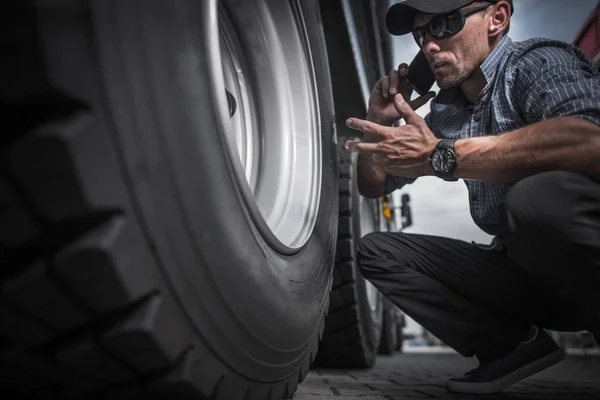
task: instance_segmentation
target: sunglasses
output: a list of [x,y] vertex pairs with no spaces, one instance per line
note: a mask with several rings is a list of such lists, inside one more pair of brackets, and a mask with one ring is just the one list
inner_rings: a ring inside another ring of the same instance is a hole
[[464,27],[466,19],[469,15],[484,9],[492,5],[491,3],[485,2],[481,4],[470,5],[446,14],[440,14],[433,17],[427,25],[417,28],[416,27],[412,33],[419,47],[422,48],[425,38],[426,33],[429,33],[434,39],[442,39],[450,37],[461,31]]

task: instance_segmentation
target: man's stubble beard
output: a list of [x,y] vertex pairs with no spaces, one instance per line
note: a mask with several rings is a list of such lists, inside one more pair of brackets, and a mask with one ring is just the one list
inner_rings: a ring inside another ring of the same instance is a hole
[[441,89],[451,89],[458,86],[470,78],[478,67],[478,65],[473,65],[469,68],[469,64],[474,64],[467,62],[467,59],[477,59],[476,54],[482,53],[478,49],[476,45],[472,45],[465,49],[463,64],[461,68],[457,67],[455,64],[451,64],[451,73],[444,79],[436,82]]
[[452,66],[452,71],[449,76],[445,77],[445,79],[436,81],[440,89],[446,90],[451,89],[458,86],[467,80],[474,72],[475,68],[471,69],[464,67],[454,72],[456,68],[453,64]]

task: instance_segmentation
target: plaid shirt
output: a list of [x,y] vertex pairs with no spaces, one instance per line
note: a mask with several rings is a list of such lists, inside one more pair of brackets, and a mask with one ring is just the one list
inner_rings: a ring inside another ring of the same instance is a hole
[[[458,87],[447,90],[441,90],[431,104],[431,112],[424,118],[429,127],[438,138],[464,138],[502,134],[547,119],[562,116],[577,116],[600,124],[600,74],[591,64],[588,57],[577,48],[567,43],[552,40],[535,38],[522,42],[512,42],[509,37],[505,36],[480,67],[487,82],[474,105],[469,104]],[[499,218],[499,206],[513,184],[500,184],[464,179],[469,192],[470,212],[475,223],[484,231],[492,235],[500,235]],[[415,180],[387,175],[384,193],[388,194]]]

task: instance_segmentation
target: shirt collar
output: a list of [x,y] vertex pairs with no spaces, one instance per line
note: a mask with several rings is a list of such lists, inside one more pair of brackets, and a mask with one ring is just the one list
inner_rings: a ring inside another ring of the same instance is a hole
[[[480,66],[480,68],[486,80],[486,87],[482,90],[485,92],[489,86],[490,82],[493,82],[497,70],[500,63],[508,54],[508,49],[512,42],[512,41],[508,36],[504,36]],[[460,90],[460,85],[453,88],[440,91],[432,103],[435,109],[442,108],[448,105],[466,106],[468,102]]]
[[497,69],[497,68],[501,61],[506,57],[508,48],[512,42],[512,41],[508,36],[504,36],[484,61],[481,65],[480,68],[485,78],[487,83],[493,82]]

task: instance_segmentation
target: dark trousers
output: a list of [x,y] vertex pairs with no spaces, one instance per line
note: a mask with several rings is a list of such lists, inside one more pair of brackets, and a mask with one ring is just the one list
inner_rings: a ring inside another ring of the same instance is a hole
[[548,329],[562,331],[588,330],[600,337],[600,182],[578,174],[566,172],[547,172],[524,179],[513,186],[505,198],[501,211],[501,224],[506,245],[503,250],[485,250],[463,241],[435,236],[401,233],[371,233],[362,238],[358,247],[359,262],[362,274],[399,308],[438,338],[464,356],[476,355],[482,361],[491,360],[508,352],[524,339],[531,324]]

